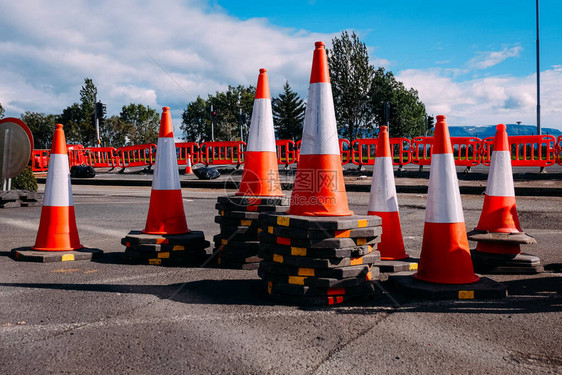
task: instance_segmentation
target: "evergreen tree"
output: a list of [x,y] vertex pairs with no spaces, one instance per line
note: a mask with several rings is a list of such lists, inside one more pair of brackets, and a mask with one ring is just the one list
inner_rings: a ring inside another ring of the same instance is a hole
[[272,100],[272,108],[274,124],[277,139],[287,139],[295,141],[300,140],[302,136],[302,130],[305,112],[305,105],[303,100],[299,97],[297,93],[292,90],[288,82],[285,82],[283,89],[283,93],[279,94],[279,97]]
[[4,116],[5,111],[1,103],[0,104],[0,118],[1,120]]
[[374,74],[374,69],[370,64],[366,45],[360,41],[354,32],[350,36],[345,30],[340,37],[332,40],[332,50],[328,50],[328,58],[335,110],[339,133],[350,140],[362,136],[362,131],[372,129],[374,123],[369,102],[369,94]]
[[91,146],[95,144],[96,140],[96,136],[94,120],[94,111],[95,105],[94,98],[97,93],[97,89],[93,82],[90,78],[85,78],[84,83],[80,91],[80,103],[75,103],[63,110],[62,114],[57,117],[57,122],[64,125],[66,139],[68,143],[78,143],[84,146]]

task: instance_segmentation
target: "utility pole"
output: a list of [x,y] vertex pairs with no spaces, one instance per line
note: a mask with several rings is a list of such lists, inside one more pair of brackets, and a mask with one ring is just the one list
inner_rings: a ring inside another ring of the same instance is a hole
[[537,76],[537,107],[536,111],[537,119],[537,135],[541,135],[541,127],[540,104],[540,56],[539,21],[539,0],[536,0],[536,54]]

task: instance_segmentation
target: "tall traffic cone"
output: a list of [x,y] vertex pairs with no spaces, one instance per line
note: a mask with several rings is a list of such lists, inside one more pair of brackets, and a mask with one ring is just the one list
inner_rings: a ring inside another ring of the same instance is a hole
[[522,231],[517,213],[511,163],[511,154],[505,124],[498,124],[495,136],[482,213],[476,228],[467,234],[469,239],[478,242],[476,249],[472,251],[472,259],[475,269],[482,272],[501,273],[535,273],[542,272],[543,268],[538,257],[521,253],[520,244],[535,244],[536,240]]
[[386,126],[381,126],[377,142],[374,167],[368,207],[368,215],[376,215],[381,217],[383,231],[381,237],[381,241],[377,247],[381,254],[381,259],[386,260],[398,260],[405,259],[409,257],[405,251],[401,228],[393,169],[391,150],[390,151],[389,135]]
[[245,154],[245,165],[239,189],[236,195],[253,196],[283,196],[279,179],[274,130],[271,101],[268,78],[266,69],[260,69],[254,103],[252,116],[247,146]]
[[433,283],[446,284],[465,284],[477,282],[479,278],[474,272],[468,242],[453,154],[448,127],[444,116],[437,116],[437,123],[435,127],[434,143],[431,152],[431,164],[423,239],[418,271],[413,277],[419,280]]
[[83,248],[80,241],[77,229],[72,194],[69,167],[69,163],[63,125],[57,123],[54,135],[49,162],[40,222],[35,244],[31,249],[42,251],[70,251]]
[[481,252],[501,254],[520,254],[520,243],[536,243],[533,238],[524,234],[519,221],[517,213],[511,163],[511,155],[505,124],[498,124],[496,132],[483,207],[479,222],[475,230],[468,235],[483,232],[503,234],[506,240],[511,239],[512,241],[495,242],[479,241],[476,250]]
[[303,131],[301,147],[291,199],[289,214],[311,216],[348,216],[354,214],[349,209],[343,176],[334,108],[326,51],[323,42],[316,42],[313,59]]
[[192,164],[191,155],[189,152],[187,155],[186,168],[184,174],[193,174]]
[[148,215],[145,228],[142,232],[148,234],[182,234],[190,232],[187,226],[183,203],[176,156],[176,152],[171,115],[169,107],[163,107],[157,149]]

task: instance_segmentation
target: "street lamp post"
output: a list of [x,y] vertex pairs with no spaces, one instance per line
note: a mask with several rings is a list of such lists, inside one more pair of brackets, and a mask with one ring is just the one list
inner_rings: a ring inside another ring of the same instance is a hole
[[539,31],[539,0],[536,0],[536,54],[537,76],[537,106],[536,110],[537,122],[537,135],[541,135],[540,110],[540,54]]
[[518,128],[518,135],[520,135],[520,130],[519,126],[521,123],[521,121],[518,121],[516,122],[518,126],[517,130]]

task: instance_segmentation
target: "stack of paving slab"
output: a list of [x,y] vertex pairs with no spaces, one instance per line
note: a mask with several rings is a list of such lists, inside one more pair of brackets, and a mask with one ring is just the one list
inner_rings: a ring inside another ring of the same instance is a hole
[[40,194],[37,192],[26,190],[10,190],[8,191],[0,191],[0,208],[28,207],[37,206],[41,206]]
[[132,231],[120,241],[126,248],[124,256],[126,260],[136,263],[154,265],[199,265],[203,263],[209,255],[206,250],[210,245],[209,241],[206,241],[203,231],[191,231],[185,234],[163,235],[146,234],[139,231]]
[[261,260],[258,256],[259,243],[258,234],[260,230],[258,220],[260,212],[285,212],[288,208],[288,200],[284,197],[259,197],[237,196],[218,196],[216,207],[219,214],[214,221],[220,225],[220,233],[213,238],[215,245],[217,264],[221,267],[239,269],[257,269]]
[[318,217],[299,216],[274,213],[262,213],[259,218],[261,230],[259,256],[264,259],[260,264],[257,274],[263,279],[267,293],[279,302],[298,305],[334,305],[356,297],[371,297],[375,295],[374,281],[380,279],[380,270],[372,265],[380,260],[380,254],[376,249],[382,235],[381,218],[376,216]]

